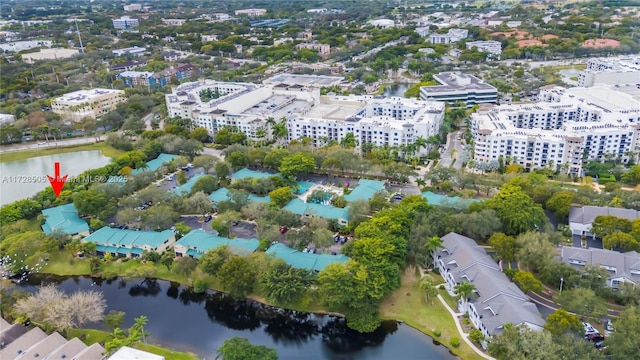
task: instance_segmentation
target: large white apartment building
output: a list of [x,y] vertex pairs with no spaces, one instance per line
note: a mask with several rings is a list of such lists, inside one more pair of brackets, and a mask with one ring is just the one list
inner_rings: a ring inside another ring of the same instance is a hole
[[640,147],[640,102],[637,98],[623,91],[618,87],[600,85],[589,88],[575,88],[567,89],[560,87],[542,89],[539,95],[540,102],[532,104],[503,105],[495,107],[489,111],[472,115],[472,131],[475,143],[474,160],[487,162],[501,158],[509,158],[528,169],[532,169],[554,165],[570,174],[581,175],[583,160],[603,160],[609,157],[619,158],[623,162],[627,162],[631,156],[637,158]]
[[446,34],[442,34],[434,33],[429,35],[429,41],[433,44],[447,44],[459,41],[468,37],[469,30],[463,29],[459,29],[455,28],[453,29],[449,29]]
[[458,101],[462,101],[469,107],[477,104],[486,103],[496,103],[498,92],[496,88],[473,75],[457,72],[443,72],[432,76],[441,85],[431,86],[424,86],[420,88],[420,99],[427,100],[443,101],[452,104]]
[[472,41],[466,43],[466,48],[469,49],[476,47],[478,51],[485,52],[489,53],[492,58],[496,59],[500,59],[502,51],[502,43],[498,41],[488,40],[490,41]]
[[588,61],[587,68],[580,73],[578,79],[578,86],[583,87],[590,87],[596,84],[608,84],[612,85],[627,84],[640,84],[640,57],[616,57],[614,58],[593,58]]
[[139,26],[139,20],[135,18],[132,18],[128,16],[123,16],[123,17],[116,19],[112,19],[112,22],[115,29],[126,29]]
[[81,90],[69,93],[54,99],[51,103],[52,111],[74,121],[79,122],[86,118],[96,119],[115,109],[120,102],[126,101],[124,91],[120,90],[96,88],[89,90]]
[[[245,133],[250,139],[258,140],[263,136],[270,139],[271,131],[267,119],[272,118],[276,121],[286,121],[289,141],[306,137],[310,137],[314,145],[321,146],[332,140],[340,141],[349,133],[353,133],[360,144],[371,143],[379,146],[383,145],[398,146],[410,144],[420,137],[425,138],[437,134],[444,117],[444,103],[411,99],[364,96],[320,96],[320,90],[311,86],[293,85],[283,83],[268,85],[260,85],[241,83],[229,83],[207,80],[183,84],[176,88],[172,94],[166,95],[166,102],[169,116],[191,119],[196,126],[204,127],[213,135],[223,127],[231,126]],[[204,103],[201,94],[213,94],[214,99]]]

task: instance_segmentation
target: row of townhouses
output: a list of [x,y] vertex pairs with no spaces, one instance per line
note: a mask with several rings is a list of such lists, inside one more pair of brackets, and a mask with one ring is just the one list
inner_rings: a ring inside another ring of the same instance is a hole
[[527,296],[520,290],[516,284],[510,281],[502,271],[497,263],[473,239],[454,233],[450,233],[442,237],[443,246],[434,253],[434,263],[445,281],[445,288],[451,295],[455,297],[455,286],[465,281],[471,283],[475,288],[474,294],[467,298],[463,298],[458,301],[458,310],[467,313],[472,324],[488,339],[502,333],[504,325],[509,323],[515,326],[523,325],[535,330],[542,330],[545,322],[541,316],[535,304],[529,301]]
[[540,168],[547,166],[557,167],[570,174],[582,175],[582,162],[592,160],[604,160],[609,157],[618,158],[625,164],[634,156],[636,161],[640,150],[640,101],[632,95],[634,89],[625,89],[624,86],[598,85],[588,88],[573,88],[567,89],[560,87],[541,89],[538,102],[531,104],[500,105],[488,111],[472,114],[471,128],[475,143],[474,160],[479,161],[491,161],[501,158],[510,159],[528,169]]
[[[321,146],[332,140],[341,141],[349,132],[355,136],[359,146],[366,143],[377,145],[401,146],[414,143],[418,138],[427,138],[437,134],[444,117],[444,103],[412,99],[376,97],[368,95],[358,96],[321,96],[320,91],[314,83],[322,81],[322,76],[311,77],[307,86],[272,81],[268,86],[244,83],[228,83],[208,80],[183,84],[174,89],[173,93],[165,96],[169,116],[192,119],[196,126],[204,127],[213,135],[225,127],[232,127],[243,132],[251,139],[272,138],[270,123],[285,121],[288,132],[288,141],[307,137],[311,139],[314,145]],[[420,149],[421,153],[426,153],[427,149]]]

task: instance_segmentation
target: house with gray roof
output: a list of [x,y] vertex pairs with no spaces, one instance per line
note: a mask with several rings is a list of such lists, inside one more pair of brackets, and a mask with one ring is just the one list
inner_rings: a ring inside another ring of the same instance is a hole
[[583,271],[587,265],[604,268],[607,272],[608,276],[605,282],[608,287],[617,288],[626,282],[635,285],[640,283],[640,253],[633,251],[622,253],[610,250],[593,248],[583,249],[585,248],[569,247],[563,246],[561,249],[561,261],[572,266],[575,270]]
[[569,215],[569,226],[573,235],[583,235],[591,237],[595,237],[595,235],[590,232],[593,222],[597,216],[614,216],[620,218],[624,218],[632,221],[637,218],[640,218],[640,212],[632,209],[626,209],[610,207],[590,206],[584,206],[582,207],[571,207]]
[[450,233],[442,237],[443,247],[434,252],[434,262],[445,281],[445,287],[451,295],[455,297],[455,285],[465,281],[469,282],[475,286],[474,295],[466,299],[459,299],[458,304],[459,310],[467,313],[472,324],[483,333],[486,339],[501,334],[504,324],[524,325],[534,330],[542,330],[545,320],[541,317],[537,308],[517,286],[507,278],[498,265],[473,239],[454,233]]

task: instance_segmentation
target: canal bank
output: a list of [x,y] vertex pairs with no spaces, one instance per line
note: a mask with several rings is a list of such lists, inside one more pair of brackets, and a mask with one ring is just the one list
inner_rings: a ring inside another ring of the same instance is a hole
[[[20,284],[19,289],[34,292],[41,283],[56,283],[62,291],[93,290],[102,291],[107,302],[107,311],[117,310],[126,312],[125,328],[133,323],[133,318],[144,315],[150,319],[145,328],[151,335],[146,341],[175,350],[197,354],[200,358],[214,359],[217,348],[226,340],[234,336],[247,337],[251,343],[276,349],[280,359],[300,359],[302,354],[309,360],[332,359],[374,360],[390,358],[448,360],[454,358],[445,347],[438,346],[428,337],[409,326],[395,321],[385,321],[372,333],[359,333],[348,328],[345,319],[341,317],[288,310],[262,304],[252,300],[236,301],[224,293],[210,291],[205,294],[195,294],[187,287],[178,283],[159,280],[131,280],[115,279],[110,281],[87,277],[78,276],[62,278],[48,275],[31,277],[29,282]],[[102,328],[102,324],[92,324],[97,328]]]

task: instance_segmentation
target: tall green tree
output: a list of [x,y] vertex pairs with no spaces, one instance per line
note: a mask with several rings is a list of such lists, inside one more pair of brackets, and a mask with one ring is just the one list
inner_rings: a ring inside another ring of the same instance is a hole
[[228,246],[221,246],[214,249],[209,250],[204,254],[200,257],[198,261],[201,268],[207,274],[215,276],[218,272],[222,266],[232,255],[231,251]]
[[638,340],[638,335],[640,331],[640,307],[636,306],[632,307],[627,307],[613,323],[615,330],[614,334],[607,338],[607,346],[605,351],[609,359],[614,360],[623,360],[635,358],[640,354],[640,343]]
[[545,330],[550,332],[554,336],[560,336],[570,331],[575,333],[581,335],[584,330],[583,325],[578,316],[570,313],[563,309],[557,309],[551,314],[547,317],[546,322],[544,326]]
[[217,351],[217,355],[216,359],[223,360],[277,360],[278,358],[277,352],[273,349],[263,346],[254,345],[250,343],[248,339],[239,337],[234,337],[225,341],[221,347]]
[[309,173],[314,170],[316,165],[315,160],[312,155],[304,153],[295,153],[297,154],[290,155],[283,158],[279,168],[279,170],[284,177],[294,177],[303,174]]
[[520,187],[510,184],[504,184],[498,193],[491,199],[487,201],[487,207],[496,211],[498,218],[502,221],[506,235],[516,235],[526,231],[542,229],[547,220],[542,207],[534,202]]
[[266,273],[260,276],[260,284],[264,290],[268,299],[278,304],[289,304],[298,300],[312,283],[313,276],[308,270],[302,269],[296,269],[287,264],[281,259],[274,259],[268,265]]
[[596,294],[593,290],[584,288],[575,288],[563,292],[558,298],[557,301],[567,310],[590,319],[597,320],[607,314],[607,308],[604,300],[596,295]]
[[475,285],[467,281],[463,281],[458,284],[454,286],[454,293],[455,293],[458,300],[464,299],[464,301],[468,301],[466,300],[471,297],[475,292]]
[[547,209],[553,212],[560,221],[566,221],[568,217],[571,206],[576,195],[574,191],[561,190],[552,195],[550,199],[546,203]]
[[433,304],[433,298],[437,296],[438,293],[435,284],[434,278],[427,274],[423,275],[420,281],[419,285],[420,289],[423,293],[427,301],[431,300]]
[[511,267],[511,264],[515,259],[518,248],[517,246],[516,239],[503,233],[497,232],[491,236],[489,240],[489,244],[496,252],[501,259],[508,264],[509,268]]
[[235,299],[243,299],[253,291],[256,275],[256,270],[250,259],[250,258],[242,256],[233,256],[219,268],[218,275],[223,289],[231,295]]

